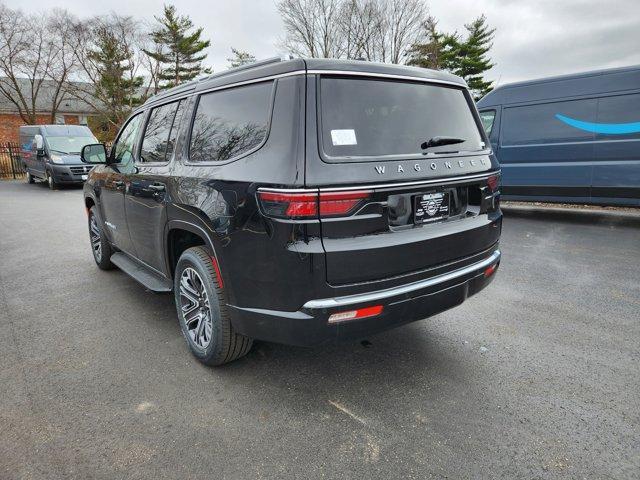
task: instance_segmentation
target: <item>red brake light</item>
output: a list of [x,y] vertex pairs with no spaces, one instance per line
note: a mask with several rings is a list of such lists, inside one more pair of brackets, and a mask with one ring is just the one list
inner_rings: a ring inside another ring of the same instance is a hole
[[494,192],[498,189],[499,183],[499,175],[492,175],[487,179],[487,183],[492,192]]
[[487,278],[495,273],[496,270],[498,266],[497,262],[496,264],[491,265],[484,270],[484,277]]
[[344,216],[350,214],[365,200],[370,196],[371,191],[357,191],[309,193],[259,191],[258,196],[265,215],[281,218],[312,218],[338,216]]

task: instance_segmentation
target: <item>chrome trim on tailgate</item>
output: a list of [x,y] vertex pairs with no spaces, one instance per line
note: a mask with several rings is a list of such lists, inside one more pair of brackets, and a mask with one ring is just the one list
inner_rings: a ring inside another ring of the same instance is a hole
[[501,255],[500,250],[496,250],[491,256],[481,261],[459,269],[424,280],[388,289],[368,293],[308,301],[303,306],[303,308],[310,309],[325,309],[348,306],[355,304],[375,302],[381,300],[412,292],[440,284],[461,277],[478,270],[487,267],[500,259]]

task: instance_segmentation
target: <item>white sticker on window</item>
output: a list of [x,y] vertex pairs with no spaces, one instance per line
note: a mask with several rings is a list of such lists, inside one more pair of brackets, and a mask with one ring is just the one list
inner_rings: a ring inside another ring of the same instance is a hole
[[357,145],[357,141],[355,131],[352,129],[340,129],[336,130],[331,130],[331,134],[332,142],[334,146],[347,145]]

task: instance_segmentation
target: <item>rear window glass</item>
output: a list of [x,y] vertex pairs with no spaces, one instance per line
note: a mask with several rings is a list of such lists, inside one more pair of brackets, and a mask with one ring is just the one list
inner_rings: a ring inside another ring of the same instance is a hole
[[[476,151],[484,148],[483,140],[463,90],[434,84],[340,77],[320,77],[320,97],[322,142],[324,153],[329,157],[345,159],[397,155],[413,155],[427,152]],[[436,137],[451,137],[462,139],[460,143],[438,146],[423,150],[420,145]]]
[[270,117],[273,82],[266,82],[204,94],[200,97],[193,124],[190,148],[190,161],[195,162],[220,162],[232,159],[248,152],[259,146],[266,137]]

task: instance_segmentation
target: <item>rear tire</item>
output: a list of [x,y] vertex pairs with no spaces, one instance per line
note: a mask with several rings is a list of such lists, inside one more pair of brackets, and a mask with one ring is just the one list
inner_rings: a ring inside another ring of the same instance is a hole
[[26,180],[28,184],[32,184],[34,183],[34,179],[31,175],[29,171],[27,171],[26,174]]
[[111,270],[115,266],[111,263],[110,259],[113,252],[110,244],[104,233],[100,219],[97,213],[97,209],[94,205],[89,211],[88,222],[90,243],[94,259],[98,267],[103,270]]
[[193,247],[186,250],[181,256],[176,267],[174,279],[175,302],[181,330],[193,355],[204,364],[212,366],[225,364],[246,355],[252,347],[253,340],[235,332],[230,321],[224,292],[219,284],[209,251],[203,247]]

